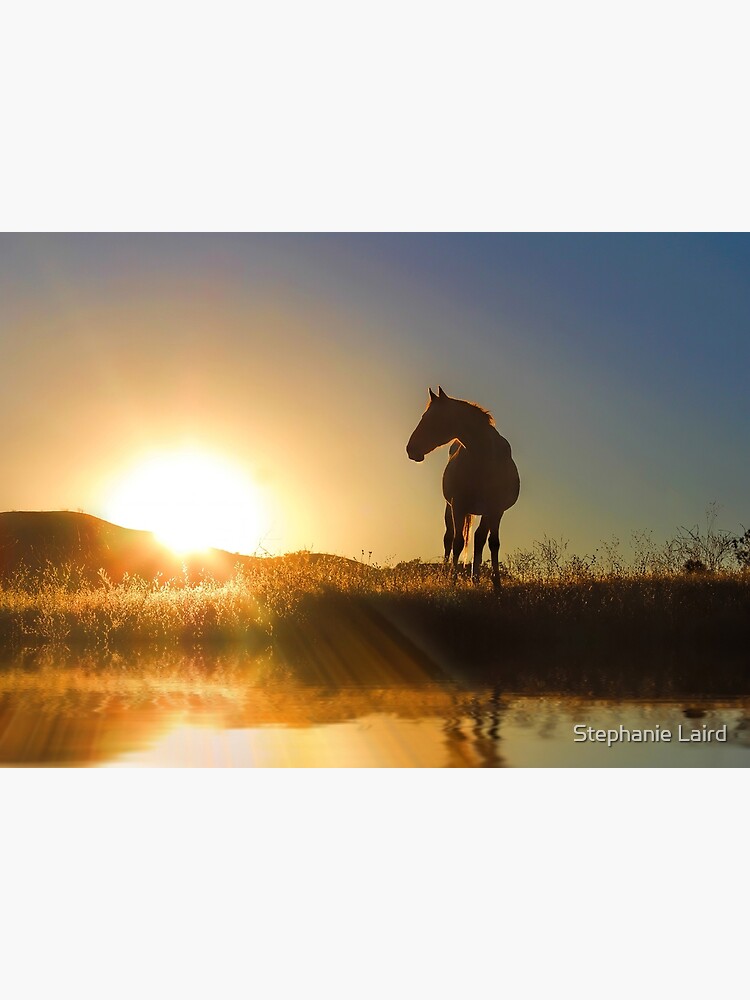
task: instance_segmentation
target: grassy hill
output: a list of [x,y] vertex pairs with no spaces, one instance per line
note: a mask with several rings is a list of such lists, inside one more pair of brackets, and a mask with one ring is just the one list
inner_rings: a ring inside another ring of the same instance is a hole
[[29,650],[66,650],[98,657],[166,656],[177,650],[273,650],[273,664],[308,683],[341,686],[352,682],[373,684],[447,676],[502,680],[514,690],[554,690],[670,696],[676,692],[730,695],[750,692],[750,574],[739,570],[698,573],[596,572],[581,562],[559,576],[528,581],[509,574],[495,592],[487,574],[478,584],[419,562],[377,567],[331,555],[302,553],[273,558],[255,558],[215,550],[190,556],[184,563],[147,532],[128,530],[84,514],[68,512],[12,512],[0,514],[0,663]]
[[13,511],[0,513],[0,579],[7,579],[20,572],[36,574],[48,568],[70,567],[79,571],[83,579],[96,578],[102,569],[113,582],[120,582],[126,574],[150,580],[160,574],[165,580],[187,573],[189,579],[196,580],[205,572],[219,581],[232,577],[238,563],[248,567],[259,560],[215,549],[180,557],[161,544],[151,532],[124,528],[88,514],[68,511]]

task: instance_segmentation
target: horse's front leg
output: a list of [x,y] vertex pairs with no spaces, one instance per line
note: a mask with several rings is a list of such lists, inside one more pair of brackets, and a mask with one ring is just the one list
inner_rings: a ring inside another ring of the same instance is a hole
[[455,503],[453,505],[453,518],[455,529],[452,550],[453,548],[453,572],[454,578],[457,574],[459,561],[464,549],[468,542],[468,538],[471,522],[471,514],[456,508]]
[[444,543],[444,561],[447,565],[449,561],[455,535],[455,529],[453,517],[453,510],[450,503],[446,503],[444,519],[446,528],[443,541]]

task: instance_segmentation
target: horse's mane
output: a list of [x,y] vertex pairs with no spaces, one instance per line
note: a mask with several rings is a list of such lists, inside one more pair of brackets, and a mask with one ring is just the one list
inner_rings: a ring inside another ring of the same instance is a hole
[[466,400],[455,400],[464,406],[472,409],[477,417],[481,416],[486,421],[489,426],[494,427],[495,425],[494,417],[492,416],[491,412],[474,402]]

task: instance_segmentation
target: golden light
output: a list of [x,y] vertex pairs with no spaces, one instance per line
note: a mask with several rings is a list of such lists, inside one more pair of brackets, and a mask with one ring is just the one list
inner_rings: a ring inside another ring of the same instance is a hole
[[238,466],[217,455],[192,449],[183,449],[178,451],[158,453],[143,459],[116,483],[105,506],[105,518],[121,526],[151,530],[162,543],[180,554],[212,547],[250,555],[259,547],[269,527],[266,505],[260,490]]

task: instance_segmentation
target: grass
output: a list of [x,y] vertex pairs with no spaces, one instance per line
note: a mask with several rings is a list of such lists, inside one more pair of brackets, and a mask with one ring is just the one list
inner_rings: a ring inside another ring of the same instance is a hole
[[178,645],[200,646],[213,640],[237,644],[256,644],[271,636],[269,613],[262,608],[252,588],[241,575],[226,583],[205,580],[197,584],[128,578],[116,585],[103,576],[98,585],[88,583],[71,567],[50,568],[38,575],[20,573],[0,590],[0,644],[9,651],[26,647],[51,645],[80,649],[119,650],[131,648]]
[[692,572],[645,563],[627,567],[610,558],[610,564],[566,556],[562,545],[545,540],[536,552],[510,558],[499,593],[492,590],[488,577],[473,585],[464,575],[453,581],[444,568],[416,561],[385,568],[308,553],[261,561],[252,569],[240,568],[228,582],[128,578],[115,585],[103,573],[95,584],[75,567],[49,568],[40,573],[20,572],[0,587],[0,648],[9,656],[25,648],[56,646],[69,649],[108,652],[148,649],[227,647],[257,650],[274,644],[291,656],[342,629],[377,627],[386,632],[396,632],[439,661],[446,657],[481,663],[508,651],[637,647],[641,645],[747,652],[750,635],[750,572],[725,569]]

